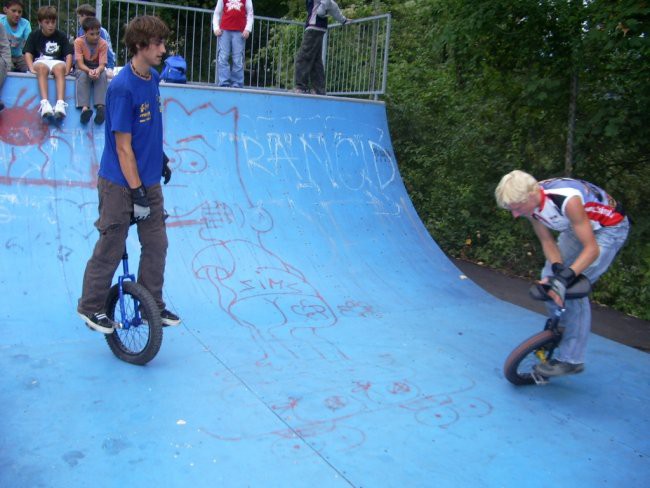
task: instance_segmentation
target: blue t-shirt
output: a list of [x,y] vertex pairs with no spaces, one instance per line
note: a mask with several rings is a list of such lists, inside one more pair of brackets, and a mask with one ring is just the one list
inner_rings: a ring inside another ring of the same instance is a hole
[[144,80],[135,75],[128,64],[113,79],[109,85],[106,96],[105,143],[98,175],[118,185],[129,187],[121,170],[117,152],[114,132],[130,133],[132,137],[131,143],[136,158],[138,172],[143,185],[147,187],[160,182],[163,162],[163,143],[162,110],[158,85],[160,80],[159,75],[153,68],[149,70],[152,76],[150,80]]
[[23,54],[23,48],[28,37],[32,30],[29,21],[24,18],[20,19],[15,30],[10,26],[6,16],[0,16],[0,20],[5,28],[8,39],[10,44],[12,57],[21,57]]

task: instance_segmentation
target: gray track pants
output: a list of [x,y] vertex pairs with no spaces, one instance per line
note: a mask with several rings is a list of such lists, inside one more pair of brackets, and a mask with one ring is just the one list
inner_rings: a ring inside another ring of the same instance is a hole
[[92,80],[87,73],[77,69],[76,74],[76,86],[75,90],[76,108],[91,107],[91,88],[95,107],[96,105],[105,105],[105,100],[108,83],[105,69],[97,80]]

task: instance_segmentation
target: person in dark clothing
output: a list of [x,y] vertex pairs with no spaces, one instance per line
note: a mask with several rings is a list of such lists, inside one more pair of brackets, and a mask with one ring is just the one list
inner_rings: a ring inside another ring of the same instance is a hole
[[343,14],[334,0],[306,0],[307,18],[305,30],[300,48],[296,58],[295,67],[295,91],[299,93],[309,93],[311,88],[312,93],[325,95],[325,71],[322,57],[323,39],[328,27],[328,15],[331,15],[342,24],[346,23],[348,19]]

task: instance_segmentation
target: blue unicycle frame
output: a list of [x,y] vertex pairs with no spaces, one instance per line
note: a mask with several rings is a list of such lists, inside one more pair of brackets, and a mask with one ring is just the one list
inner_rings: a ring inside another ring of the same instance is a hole
[[136,276],[129,272],[128,255],[126,246],[122,258],[122,266],[123,272],[117,279],[117,283],[110,288],[105,307],[107,316],[118,323],[113,333],[104,336],[112,352],[120,359],[131,364],[144,365],[153,359],[161,348],[163,334],[160,313],[157,303],[149,291],[143,286],[136,282]]
[[137,281],[135,275],[129,272],[128,257],[128,252],[125,250],[122,256],[122,265],[123,273],[118,278],[117,282],[119,293],[119,304],[121,316],[125,323],[119,322],[121,329],[128,329],[132,326],[137,326],[142,325],[143,321],[140,310],[140,301],[134,301],[134,316],[129,319],[126,309],[124,297],[124,281],[127,280],[133,282]]

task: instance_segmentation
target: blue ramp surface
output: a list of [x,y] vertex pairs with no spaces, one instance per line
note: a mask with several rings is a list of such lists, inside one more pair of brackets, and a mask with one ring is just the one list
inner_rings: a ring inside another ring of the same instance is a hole
[[[39,121],[36,82],[33,77],[9,76],[1,94],[7,107],[0,115],[0,257],[1,261],[0,354],[0,487],[166,486],[223,487],[395,487],[646,486],[650,469],[650,355],[592,336],[584,374],[555,380],[545,387],[514,388],[502,377],[501,364],[515,345],[542,328],[544,317],[495,299],[463,276],[443,254],[422,225],[407,196],[393,152],[383,104],[261,92],[178,86],[161,87],[165,127],[165,150],[172,160],[173,178],[165,190],[169,241],[165,289],[167,305],[184,319],[182,326],[165,330],[161,353],[144,368],[122,363],[111,354],[102,336],[87,329],[75,314],[85,264],[95,243],[97,210],[96,173],[104,142],[103,127],[80,126],[68,82],[68,117],[58,128]],[[137,264],[138,244],[134,230],[128,242],[132,265]]]

